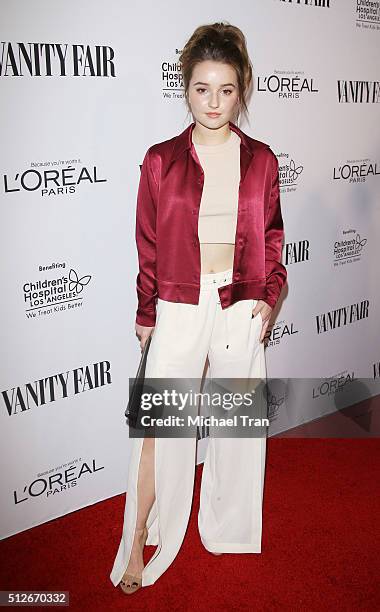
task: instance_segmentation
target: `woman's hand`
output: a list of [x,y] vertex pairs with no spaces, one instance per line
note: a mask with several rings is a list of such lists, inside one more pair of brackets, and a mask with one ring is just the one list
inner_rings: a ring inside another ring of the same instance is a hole
[[136,335],[137,335],[140,341],[140,346],[142,352],[143,350],[146,342],[151,334],[155,328],[154,326],[152,327],[148,327],[140,325],[136,323],[135,326]]
[[259,340],[261,343],[264,340],[272,309],[266,302],[262,300],[258,300],[258,301],[255,307],[252,311],[252,315],[257,316],[260,311],[263,322],[262,328]]

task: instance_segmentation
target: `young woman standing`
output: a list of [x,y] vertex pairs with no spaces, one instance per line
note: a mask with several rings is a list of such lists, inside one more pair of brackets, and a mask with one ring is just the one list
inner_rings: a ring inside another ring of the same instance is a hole
[[[142,349],[152,333],[145,374],[147,378],[202,378],[207,361],[212,378],[267,378],[263,342],[270,316],[288,274],[281,262],[283,224],[280,203],[277,159],[268,145],[245,134],[236,124],[241,110],[247,111],[246,99],[252,79],[252,70],[243,33],[231,24],[217,23],[196,28],[180,55],[186,100],[194,120],[181,134],[150,147],[144,156],[137,200],[136,235],[139,260],[137,283],[138,305],[135,328]],[[158,438],[131,438],[132,449],[129,466],[123,533],[110,577],[127,594],[154,583],[170,565],[179,551],[188,523],[193,492],[196,457],[196,438]],[[266,437],[210,438],[203,468],[198,525],[203,546],[212,554],[261,552],[262,502],[265,467]],[[145,544],[158,546],[145,568],[142,552]]]

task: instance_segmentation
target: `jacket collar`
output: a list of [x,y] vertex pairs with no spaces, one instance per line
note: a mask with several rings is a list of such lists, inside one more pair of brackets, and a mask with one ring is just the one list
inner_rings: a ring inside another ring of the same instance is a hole
[[[241,140],[240,153],[241,179],[242,181],[254,154],[253,148],[249,141],[249,137],[235,124],[229,120],[230,129],[237,133]],[[192,140],[192,132],[195,126],[195,122],[192,122],[185,130],[176,137],[169,164],[169,167],[172,162],[180,156],[188,149],[193,154],[194,147]]]

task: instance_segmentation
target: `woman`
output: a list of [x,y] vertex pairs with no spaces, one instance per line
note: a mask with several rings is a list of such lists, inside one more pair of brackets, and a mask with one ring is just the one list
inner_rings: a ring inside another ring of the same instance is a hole
[[[145,377],[201,379],[208,362],[212,378],[265,378],[264,337],[272,311],[286,279],[286,269],[281,263],[283,228],[279,195],[278,161],[268,145],[248,136],[235,124],[240,112],[247,109],[246,98],[252,79],[252,70],[243,33],[231,24],[216,23],[197,28],[185,46],[180,57],[187,105],[195,120],[180,135],[149,147],[143,162],[137,200],[136,236],[139,259],[137,283],[138,305],[135,328],[142,349],[153,331],[146,367]],[[187,527],[192,498],[196,458],[196,437],[178,438],[131,438],[132,450],[129,466],[123,533],[110,578],[127,594],[154,583],[170,565],[179,551]],[[198,526],[203,545],[211,553],[261,552],[261,518],[266,442],[265,437],[210,438],[203,468]],[[155,553],[144,568],[143,549],[145,544],[158,546]]]

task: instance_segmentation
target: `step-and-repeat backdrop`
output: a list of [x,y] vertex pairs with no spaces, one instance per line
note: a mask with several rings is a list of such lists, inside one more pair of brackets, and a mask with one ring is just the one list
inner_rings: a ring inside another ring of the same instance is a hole
[[[182,47],[197,25],[225,20],[240,27],[246,35],[254,70],[254,91],[250,104],[250,120],[239,125],[250,135],[269,144],[279,159],[285,238],[283,257],[289,276],[266,337],[267,376],[273,380],[269,400],[272,435],[338,409],[337,391],[355,383],[370,397],[379,373],[379,236],[380,3],[355,0],[254,0],[232,4],[229,0],[192,1],[190,11],[174,2],[133,2],[90,0],[53,5],[46,0],[24,1],[2,0],[0,28],[1,216],[1,370],[1,538],[125,491],[130,446],[124,413],[128,397],[128,378],[134,376],[141,352],[135,333],[137,255],[134,234],[136,196],[141,162],[147,147],[181,132],[192,119],[186,111],[178,60]],[[317,379],[296,393],[295,379]],[[208,441],[201,440],[199,462]]]

